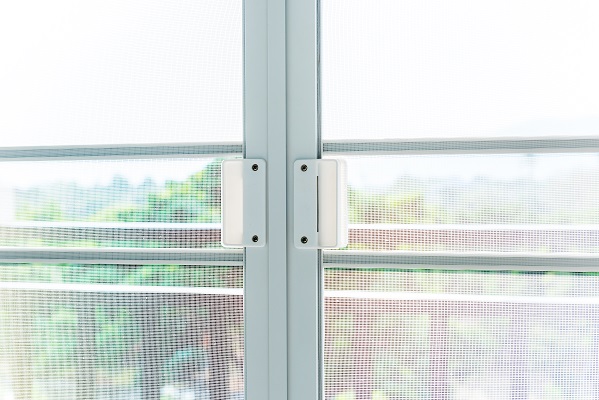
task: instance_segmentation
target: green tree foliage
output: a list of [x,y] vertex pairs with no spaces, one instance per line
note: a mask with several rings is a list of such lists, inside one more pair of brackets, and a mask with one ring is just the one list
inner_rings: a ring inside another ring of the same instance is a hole
[[220,161],[215,161],[206,166],[203,170],[196,173],[181,182],[173,181],[167,181],[163,189],[159,191],[149,193],[141,207],[125,207],[112,210],[110,218],[119,222],[157,222],[188,223],[192,222],[201,223],[212,223],[220,221]]
[[[349,219],[352,224],[488,224],[599,223],[599,209],[595,193],[599,192],[599,182],[589,182],[586,175],[595,176],[595,171],[559,178],[531,185],[525,180],[504,181],[482,178],[467,182],[401,177],[391,186],[374,189],[348,187]],[[139,377],[137,371],[143,361],[139,356],[143,340],[144,313],[151,309],[142,295],[128,295],[129,303],[117,297],[97,296],[82,309],[75,295],[48,295],[42,298],[13,293],[7,304],[20,304],[19,312],[31,320],[26,328],[37,332],[32,337],[35,359],[33,364],[40,376],[73,374],[77,371],[82,325],[92,330],[93,341],[99,350],[94,361],[98,377],[116,385],[132,385]],[[137,187],[118,175],[109,185],[87,188],[71,183],[17,190],[16,219],[24,221],[138,222],[171,223],[216,223],[220,221],[220,159],[180,181],[171,180],[159,185],[149,178]],[[148,286],[240,287],[242,278],[230,268],[193,267],[176,265],[149,265],[145,266],[67,264],[63,265],[26,265],[4,266],[0,270],[0,281],[43,282]],[[373,373],[390,399],[428,399],[427,374],[431,319],[425,312],[415,315],[388,315],[382,313],[371,322],[371,339],[383,343],[388,339],[410,345],[399,350],[382,348],[373,351]],[[378,279],[360,279],[354,270],[346,274],[338,273],[337,289],[432,293],[463,292],[482,295],[496,295],[508,291],[515,295],[529,294],[527,273],[513,273],[523,279],[506,281],[508,273],[493,272],[475,279],[454,280],[454,286],[447,286],[449,276],[458,272],[411,270],[401,287],[392,285],[400,271],[377,271]],[[556,322],[535,323],[528,334],[538,343],[531,350],[537,359],[550,361],[552,377],[546,378],[552,386],[565,393],[573,387],[566,362],[596,347],[595,321],[573,321],[568,332]],[[457,350],[448,368],[456,375],[477,378],[475,358],[491,359],[506,346],[498,340],[511,334],[509,317],[501,315],[490,318],[450,318],[447,322],[447,344]],[[356,317],[350,309],[328,322],[326,370],[328,380],[339,387],[351,387],[347,364],[353,353]],[[164,349],[185,357],[185,352],[175,353],[195,320],[206,318],[207,308],[169,299],[154,309],[160,330],[169,332],[171,340]],[[5,344],[14,339],[15,333],[8,330],[17,314],[7,308],[0,312],[0,338]],[[576,294],[576,286],[563,284],[568,281],[562,276],[558,283],[546,285],[546,292],[532,295],[549,296]],[[563,193],[558,187],[576,197],[566,202],[560,200]],[[98,243],[86,242],[89,246],[107,245],[98,238]],[[351,398],[349,391],[337,398]],[[585,191],[571,190],[584,185]],[[542,273],[548,280],[552,273]],[[329,281],[334,273],[328,270]]]
[[159,187],[149,178],[140,185],[134,187],[124,177],[116,175],[109,186],[82,187],[75,183],[67,183],[16,190],[16,219],[22,221],[142,222],[183,223],[214,223],[220,221],[220,170],[221,160],[215,160],[202,169],[182,181],[169,180]]

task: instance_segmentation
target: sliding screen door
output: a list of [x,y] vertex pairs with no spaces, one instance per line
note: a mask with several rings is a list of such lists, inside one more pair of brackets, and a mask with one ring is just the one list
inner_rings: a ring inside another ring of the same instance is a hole
[[242,1],[50,1],[4,2],[0,7],[0,214],[0,399],[31,400],[149,399],[238,400],[244,398],[243,252],[220,247],[220,162],[226,158],[242,157],[243,124]]
[[597,105],[599,59],[595,50],[599,45],[598,4],[586,1],[349,1],[323,0],[320,5],[321,115],[322,157],[340,157],[348,162],[349,244],[346,249],[324,252],[324,383],[326,400],[456,399],[596,399],[599,392],[599,297],[597,293],[599,237],[599,112]]

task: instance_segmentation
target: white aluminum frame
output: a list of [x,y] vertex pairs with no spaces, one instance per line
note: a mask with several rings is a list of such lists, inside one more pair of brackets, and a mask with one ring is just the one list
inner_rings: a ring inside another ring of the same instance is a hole
[[261,248],[247,248],[245,254],[245,270],[246,400],[299,400],[318,399],[322,394],[321,365],[321,307],[322,289],[319,251],[295,249],[293,241],[293,161],[303,158],[318,158],[317,114],[317,5],[315,0],[246,0],[244,16],[244,106],[245,158],[263,158],[267,164],[267,245]]

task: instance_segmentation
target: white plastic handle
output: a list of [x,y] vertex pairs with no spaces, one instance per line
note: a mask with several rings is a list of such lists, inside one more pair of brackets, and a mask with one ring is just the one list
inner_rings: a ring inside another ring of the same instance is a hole
[[222,227],[221,243],[225,247],[260,247],[266,244],[266,161],[258,159],[243,159],[241,160],[226,160],[222,162],[221,185],[221,205]]
[[335,248],[346,247],[348,238],[347,210],[346,163],[342,160],[328,159],[324,160],[299,160],[294,163],[294,235],[295,247],[312,249],[317,248]]

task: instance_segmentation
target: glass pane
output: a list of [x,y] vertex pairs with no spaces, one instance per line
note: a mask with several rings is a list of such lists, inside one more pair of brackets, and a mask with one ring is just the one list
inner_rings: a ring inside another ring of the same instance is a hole
[[599,253],[599,153],[570,154],[460,155],[411,155],[346,157],[348,169],[349,227],[349,249],[374,250],[529,252],[542,253]]
[[220,246],[220,159],[202,159],[189,159],[78,161],[21,161],[0,163],[0,200],[3,206],[0,210],[0,246],[119,247],[193,248]]
[[243,271],[241,267],[94,265],[77,264],[63,265],[21,265],[0,265],[0,399],[79,400],[141,400],[152,399],[175,400],[243,399]]
[[242,0],[169,1],[153,0],[89,0],[84,2],[72,0],[26,0],[0,3],[0,50],[3,60],[0,66],[0,146],[26,146],[225,141],[242,141]]
[[505,1],[441,0],[378,0],[365,2],[360,0],[322,0],[321,5],[321,67],[322,139],[399,139],[412,138],[576,136],[599,134],[599,112],[596,95],[599,90],[599,59],[595,50],[599,47],[599,2],[584,0],[509,0]]
[[448,400],[579,399],[595,399],[599,384],[599,274],[453,271],[401,271],[332,269],[325,272],[325,398],[332,400],[444,399]]

